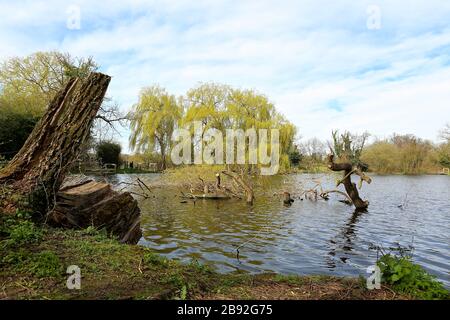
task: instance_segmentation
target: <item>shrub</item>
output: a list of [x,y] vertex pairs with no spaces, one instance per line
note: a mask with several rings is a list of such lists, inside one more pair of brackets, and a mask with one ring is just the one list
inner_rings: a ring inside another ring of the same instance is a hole
[[115,164],[118,166],[120,163],[120,161],[121,145],[113,142],[101,142],[97,145],[96,150],[96,152],[98,160],[103,164],[110,163]]
[[382,274],[382,281],[390,285],[395,290],[399,292],[409,294],[422,299],[449,299],[449,293],[440,282],[436,281],[434,277],[426,272],[422,267],[411,262],[411,258],[407,256],[398,257],[390,254],[385,254],[379,259],[377,263],[381,270]]
[[299,151],[298,148],[292,148],[294,149],[289,152],[289,159],[292,166],[298,166],[300,163],[302,159],[302,156]]
[[0,114],[0,154],[3,154],[6,159],[12,159],[15,154],[19,151],[34,128],[35,124],[38,122],[39,118],[31,114],[24,114],[7,110],[3,110]]

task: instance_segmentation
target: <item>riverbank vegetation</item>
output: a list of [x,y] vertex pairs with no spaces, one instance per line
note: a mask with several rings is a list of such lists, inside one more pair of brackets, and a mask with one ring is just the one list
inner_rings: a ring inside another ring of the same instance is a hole
[[423,299],[449,299],[449,292],[443,287],[442,283],[438,282],[434,277],[429,274],[419,265],[413,263],[410,256],[398,256],[390,254],[384,254],[377,263],[380,268],[384,282],[390,285],[396,291]]
[[[332,277],[328,276],[304,276],[269,274],[250,275],[246,274],[219,274],[211,268],[194,260],[185,264],[159,256],[152,251],[140,246],[124,245],[111,238],[103,231],[92,227],[82,230],[62,230],[36,224],[29,219],[31,215],[25,212],[18,212],[14,215],[1,215],[0,244],[2,248],[0,252],[0,298],[5,299],[339,299],[388,299],[445,298],[444,291],[439,291],[440,295],[424,296],[415,291],[406,293],[397,286],[382,284],[381,290],[367,290],[365,279]],[[70,290],[65,286],[69,275],[65,270],[71,265],[77,265],[81,270],[81,290]]]
[[369,134],[358,135],[345,132],[341,135],[341,141],[336,141],[336,130],[332,135],[332,140],[326,143],[314,138],[306,141],[298,145],[300,159],[298,167],[307,172],[324,172],[327,149],[331,148],[335,152],[335,146],[347,143],[354,144],[354,154],[348,156],[352,162],[361,162],[367,165],[369,171],[380,174],[403,174],[410,175],[446,173],[445,169],[450,169],[450,141],[449,137],[450,127],[447,123],[445,128],[440,131],[440,143],[433,143],[411,134],[402,135],[394,134],[390,137],[385,139],[375,139],[372,143],[368,143]]
[[[125,225],[123,233],[141,229],[137,201],[128,193],[113,192],[107,184],[83,181],[63,189],[64,177],[75,165],[83,174],[81,162],[88,163],[125,165],[119,172],[129,173],[146,172],[141,167],[142,161],[149,167],[156,164],[168,183],[182,181],[193,191],[217,199],[226,192],[245,198],[252,205],[254,196],[249,180],[261,179],[259,165],[174,166],[169,156],[172,146],[172,134],[178,128],[189,127],[188,123],[198,122],[202,124],[199,141],[192,141],[193,148],[203,148],[207,129],[280,129],[280,174],[295,171],[319,171],[325,168],[345,172],[344,181],[356,173],[362,178],[367,169],[382,173],[416,174],[450,166],[448,127],[442,135],[445,142],[438,145],[410,135],[394,136],[387,140],[368,143],[369,133],[359,134],[332,132],[332,141],[325,143],[315,139],[306,144],[297,143],[297,130],[266,96],[253,90],[232,88],[226,85],[212,83],[200,84],[178,98],[157,85],[142,89],[138,101],[126,117],[120,114],[116,105],[104,96],[111,77],[94,71],[99,68],[92,59],[79,59],[55,51],[7,60],[0,67],[0,160],[9,160],[18,155],[0,174],[2,181],[0,223],[0,293],[5,298],[96,298],[174,299],[231,298],[356,299],[441,298],[445,295],[424,273],[402,261],[396,261],[421,279],[414,289],[406,290],[401,281],[412,279],[394,274],[386,280],[391,285],[377,291],[369,291],[356,279],[270,275],[222,275],[195,261],[187,265],[166,259],[143,247],[119,244],[110,233],[86,225],[94,224],[93,214],[104,228],[103,218],[113,220],[110,231]],[[131,125],[130,145],[137,154],[121,155],[121,147],[105,131],[124,121]],[[80,266],[83,274],[83,291],[70,291],[65,287],[66,269],[70,265]],[[77,226],[77,230],[54,229],[48,226],[49,222],[61,226]],[[86,214],[82,228],[74,217],[82,211]],[[327,148],[337,157],[326,160]],[[222,181],[217,172],[223,173],[227,178]],[[128,221],[130,211],[134,213],[133,220]],[[117,220],[109,218],[113,211]]]
[[[367,164],[370,171],[382,174],[432,174],[441,173],[450,168],[450,159],[449,124],[440,133],[440,142],[431,142],[410,134],[393,134],[390,138],[380,139],[372,136],[368,133],[330,132],[330,141],[323,141],[316,138],[301,139],[295,126],[286,119],[266,96],[253,90],[233,88],[224,84],[203,83],[189,90],[183,95],[177,96],[156,85],[143,88],[137,101],[126,116],[122,114],[112,98],[106,98],[95,120],[90,137],[79,160],[90,163],[92,159],[102,162],[95,151],[98,146],[106,143],[115,144],[115,125],[130,126],[131,130],[130,144],[134,151],[133,155],[122,155],[117,164],[125,169],[130,169],[125,164],[132,162],[139,171],[144,171],[151,163],[160,171],[173,166],[169,157],[172,145],[171,137],[174,130],[185,126],[195,121],[202,122],[202,134],[211,128],[222,130],[229,129],[247,129],[253,127],[257,129],[280,128],[280,173],[291,172],[326,172],[326,154],[336,146],[336,138],[346,137],[347,141],[340,141],[361,147],[355,158]],[[66,53],[52,52],[39,52],[29,56],[5,60],[0,66],[0,156],[5,160],[11,159],[24,143],[36,123],[42,116],[52,96],[60,89],[70,76],[83,76],[100,68],[92,58],[76,58]]]

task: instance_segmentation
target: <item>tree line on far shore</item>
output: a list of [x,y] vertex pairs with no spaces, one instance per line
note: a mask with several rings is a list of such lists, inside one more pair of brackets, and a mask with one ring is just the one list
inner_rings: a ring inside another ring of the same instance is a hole
[[[142,89],[136,103],[127,115],[121,114],[118,107],[111,98],[107,98],[92,130],[91,138],[85,148],[84,157],[89,157],[97,151],[98,157],[115,154],[107,160],[120,163],[121,159],[116,155],[121,146],[114,141],[117,126],[131,126],[130,146],[133,150],[133,155],[123,155],[122,160],[138,163],[158,163],[161,169],[171,167],[170,152],[172,145],[171,137],[174,130],[191,122],[198,121],[202,123],[205,131],[210,128],[223,129],[280,129],[280,168],[282,173],[295,168],[310,172],[326,170],[326,154],[332,151],[342,160],[363,164],[371,171],[386,174],[390,173],[409,174],[436,173],[444,168],[450,168],[450,128],[449,124],[440,131],[440,143],[434,143],[411,134],[403,135],[395,134],[385,139],[374,139],[369,143],[369,133],[358,134],[347,132],[332,131],[329,141],[322,141],[316,138],[301,141],[297,137],[297,128],[276,110],[276,106],[264,95],[253,90],[239,89],[217,83],[203,83],[187,91],[185,95],[175,96],[156,84]],[[99,68],[92,58],[76,58],[67,53],[53,52],[39,52],[23,58],[12,58],[0,63],[0,159],[9,160],[17,153],[40,118],[53,95],[73,76],[83,77]]]
[[369,145],[368,140],[370,135],[368,133],[358,134],[354,134],[347,132],[341,134],[337,131],[333,131],[331,140],[327,142],[322,141],[316,138],[311,138],[296,145],[296,152],[293,156],[298,166],[307,171],[321,171],[326,165],[326,154],[330,153],[330,149],[336,153],[336,147],[343,143],[349,143],[353,152],[343,157],[354,163],[359,162],[367,166],[369,171],[384,174],[421,174],[442,172],[443,168],[450,168],[450,124],[447,124],[439,133],[440,143],[435,143],[422,139],[412,134],[393,134],[389,137],[384,139],[374,139]]

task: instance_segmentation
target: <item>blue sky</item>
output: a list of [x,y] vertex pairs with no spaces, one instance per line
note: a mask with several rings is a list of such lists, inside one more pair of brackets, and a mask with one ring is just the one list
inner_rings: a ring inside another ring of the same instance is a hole
[[[92,56],[102,66],[101,70],[113,77],[108,94],[119,103],[123,110],[127,110],[136,102],[140,88],[157,83],[178,96],[200,82],[214,81],[242,88],[252,88],[267,95],[280,111],[299,128],[300,135],[305,139],[315,136],[327,140],[333,128],[358,132],[368,131],[381,139],[393,133],[411,133],[436,141],[438,132],[450,118],[450,1],[313,1],[224,1],[220,0],[178,1],[107,1],[95,3],[91,1],[0,1],[0,59],[29,54],[36,51],[56,50],[67,51],[76,56]],[[79,8],[81,29],[67,28],[71,5]],[[379,14],[379,29],[367,28],[374,17],[373,5]],[[126,147],[128,135],[127,130],[121,130],[123,136],[119,139]]]

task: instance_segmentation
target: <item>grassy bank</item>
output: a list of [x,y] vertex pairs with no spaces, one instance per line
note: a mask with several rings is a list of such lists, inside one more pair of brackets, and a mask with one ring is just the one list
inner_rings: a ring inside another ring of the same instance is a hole
[[[383,286],[381,290],[367,290],[363,279],[354,279],[323,276],[285,276],[274,274],[248,275],[219,274],[209,268],[194,261],[189,264],[182,264],[173,260],[168,260],[141,246],[124,245],[107,237],[105,233],[91,228],[77,231],[38,227],[27,219],[7,218],[3,216],[1,225],[0,278],[0,299],[408,299],[412,296],[397,293],[391,287]],[[67,277],[66,270],[69,265],[77,265],[82,270],[81,290],[69,290],[66,286]]]

